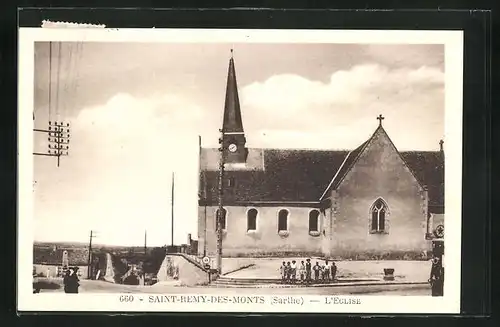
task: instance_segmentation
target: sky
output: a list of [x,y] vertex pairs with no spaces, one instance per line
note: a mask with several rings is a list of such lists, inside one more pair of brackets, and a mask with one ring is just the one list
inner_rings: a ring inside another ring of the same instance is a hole
[[[244,126],[248,147],[330,149],[353,149],[365,141],[378,125],[377,116],[382,113],[384,127],[399,150],[439,150],[439,140],[444,138],[444,45],[296,44],[222,44],[65,42],[57,43],[37,42],[35,46],[35,128],[46,128],[49,120],[69,122],[71,136],[69,153],[58,168],[54,157],[34,156],[35,240],[86,242],[91,229],[97,232],[96,243],[119,245],[143,245],[146,229],[150,246],[157,246],[171,243],[171,180],[175,175],[174,243],[186,243],[187,234],[197,235],[198,159],[200,135],[203,147],[217,147],[223,112],[230,48],[234,49],[234,58]],[[34,133],[35,152],[47,152],[47,134]]]

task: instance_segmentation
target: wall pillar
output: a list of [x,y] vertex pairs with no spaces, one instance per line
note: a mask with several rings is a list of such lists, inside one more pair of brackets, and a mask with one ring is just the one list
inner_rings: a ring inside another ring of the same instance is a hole
[[327,208],[324,208],[324,223],[322,231],[323,242],[322,243],[322,252],[325,257],[331,257],[334,252],[334,232],[335,216],[337,211],[338,199],[338,195],[336,190],[333,190],[329,199]]
[[322,252],[323,256],[328,257],[331,255],[331,237],[330,233],[331,219],[331,208],[324,208],[322,211],[322,219],[323,223],[321,227],[322,247]]
[[429,215],[428,208],[428,202],[429,198],[428,194],[428,190],[426,186],[424,186],[422,190],[421,212],[423,217],[423,222],[425,239],[430,239],[432,232],[431,219],[431,215]]

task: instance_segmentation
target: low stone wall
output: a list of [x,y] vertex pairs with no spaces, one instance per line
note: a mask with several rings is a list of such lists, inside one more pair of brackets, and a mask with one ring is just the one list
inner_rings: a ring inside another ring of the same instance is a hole
[[[57,275],[57,271],[62,267],[57,265],[33,264],[34,269],[35,267],[35,272],[38,277],[54,278],[58,277]],[[78,271],[78,275],[80,279],[87,279],[88,275],[88,267],[86,266],[78,266],[79,270]],[[69,266],[72,267],[74,266]]]
[[207,285],[209,281],[209,277],[208,273],[196,265],[189,261],[183,255],[168,254],[165,258],[157,274],[158,281],[160,282],[178,279],[183,286]]
[[[345,251],[334,253],[328,258],[337,261],[345,260],[362,261],[374,260],[376,261],[381,260],[407,260],[411,261],[420,260],[428,260],[432,255],[431,251],[407,251],[367,252],[363,253]],[[224,258],[294,258],[299,257],[308,258],[326,258],[322,252],[296,252],[292,251],[272,252],[243,252],[243,250],[239,252],[233,251],[234,252],[224,251]]]

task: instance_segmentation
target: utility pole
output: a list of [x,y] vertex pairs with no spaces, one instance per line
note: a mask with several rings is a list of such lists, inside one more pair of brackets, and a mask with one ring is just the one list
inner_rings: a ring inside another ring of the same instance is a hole
[[171,244],[173,250],[174,244],[174,172],[172,172],[171,192]]
[[33,155],[42,156],[48,156],[57,158],[57,166],[60,167],[60,160],[61,156],[68,156],[70,134],[69,123],[59,122],[58,121],[54,122],[49,121],[48,129],[33,129],[34,132],[47,133],[48,135],[49,148],[48,153],[44,153],[34,152]]
[[144,254],[147,255],[147,230],[145,230],[144,239]]
[[92,279],[93,274],[92,273],[92,240],[95,236],[96,237],[95,231],[92,231],[91,229],[90,234],[89,246],[88,263],[88,279]]
[[223,184],[224,168],[225,160],[224,155],[225,151],[224,136],[225,134],[223,129],[219,129],[221,136],[219,139],[220,147],[219,146],[220,155],[219,170],[218,193],[218,213],[216,218],[217,224],[216,223],[217,243],[217,254],[216,258],[217,272],[219,276],[221,276],[222,270],[222,232],[223,206]]

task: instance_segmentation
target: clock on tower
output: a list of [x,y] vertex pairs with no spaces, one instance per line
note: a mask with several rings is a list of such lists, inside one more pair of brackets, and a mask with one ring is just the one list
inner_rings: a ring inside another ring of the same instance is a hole
[[237,145],[233,143],[232,143],[228,146],[228,150],[232,153],[236,152],[237,150]]

